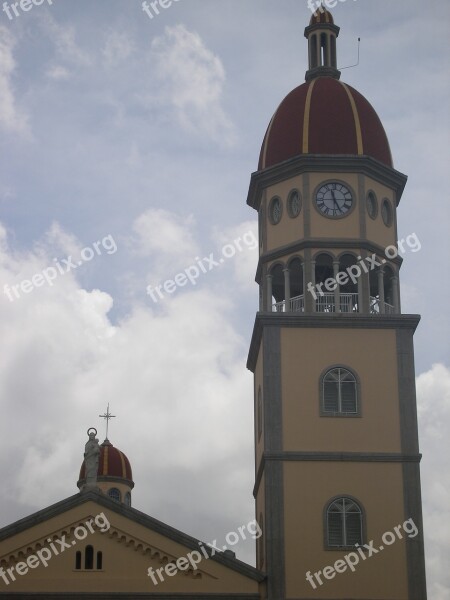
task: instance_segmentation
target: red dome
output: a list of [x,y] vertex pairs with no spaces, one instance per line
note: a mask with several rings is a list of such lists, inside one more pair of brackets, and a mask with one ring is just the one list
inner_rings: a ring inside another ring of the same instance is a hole
[[296,87],[282,102],[271,120],[262,145],[258,169],[262,170],[302,154],[351,155],[367,155],[391,167],[393,166],[389,143],[383,126],[376,112],[367,100],[353,88],[332,77],[319,77]]
[[[100,452],[98,472],[98,478],[110,477],[123,479],[132,482],[132,469],[129,461],[125,454],[116,448],[106,439],[100,446]],[[83,462],[80,471],[80,481],[85,479],[85,463]]]

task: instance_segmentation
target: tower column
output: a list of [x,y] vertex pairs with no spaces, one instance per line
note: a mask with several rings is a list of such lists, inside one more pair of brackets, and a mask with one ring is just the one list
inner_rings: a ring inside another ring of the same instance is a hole
[[329,32],[326,36],[326,47],[324,50],[324,56],[326,56],[326,66],[332,66],[331,55],[331,37],[332,37],[330,33]]
[[399,314],[400,312],[400,298],[399,283],[399,279],[396,275],[392,279],[392,288],[394,303],[394,308],[395,314]]
[[[314,297],[311,293],[309,293],[305,299],[305,311],[310,312],[316,312],[316,301]],[[310,264],[310,281],[314,289],[316,282],[315,271],[316,261],[311,259]],[[309,304],[309,310],[307,309]],[[305,292],[306,295],[306,289]]]
[[380,314],[384,314],[385,312],[385,306],[384,283],[384,272],[383,268],[380,268],[377,273],[378,279],[378,284],[379,306],[379,310]]

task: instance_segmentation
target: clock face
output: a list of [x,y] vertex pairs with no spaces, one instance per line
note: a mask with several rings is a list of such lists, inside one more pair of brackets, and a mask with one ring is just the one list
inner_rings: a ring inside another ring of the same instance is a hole
[[349,212],[353,205],[353,197],[351,192],[345,185],[338,182],[332,182],[322,185],[317,192],[315,202],[319,211],[326,216],[335,218],[343,216]]

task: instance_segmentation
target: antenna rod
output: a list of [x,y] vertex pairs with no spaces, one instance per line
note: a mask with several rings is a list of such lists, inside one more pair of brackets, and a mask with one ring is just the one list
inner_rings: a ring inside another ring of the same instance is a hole
[[356,64],[340,68],[338,69],[341,70],[342,70],[355,67],[359,65],[360,61],[360,43],[361,39],[362,38],[358,37],[358,55],[357,62]]

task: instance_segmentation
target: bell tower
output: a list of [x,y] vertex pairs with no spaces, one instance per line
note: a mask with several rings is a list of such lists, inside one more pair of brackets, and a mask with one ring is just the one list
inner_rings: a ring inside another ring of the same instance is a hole
[[397,251],[397,209],[408,178],[394,169],[388,139],[375,110],[360,93],[341,81],[337,65],[336,40],[339,30],[328,10],[314,14],[305,32],[309,49],[309,66],[305,82],[287,95],[273,115],[264,138],[257,171],[252,174],[247,203],[259,213],[259,261],[256,277],[260,290],[260,306],[256,317],[247,365],[254,375],[255,431],[255,487],[256,517],[264,533],[257,548],[257,566],[267,574],[265,596],[269,600],[320,598],[330,600],[426,600],[415,381],[413,335],[421,317],[401,313],[399,274],[402,261]]

